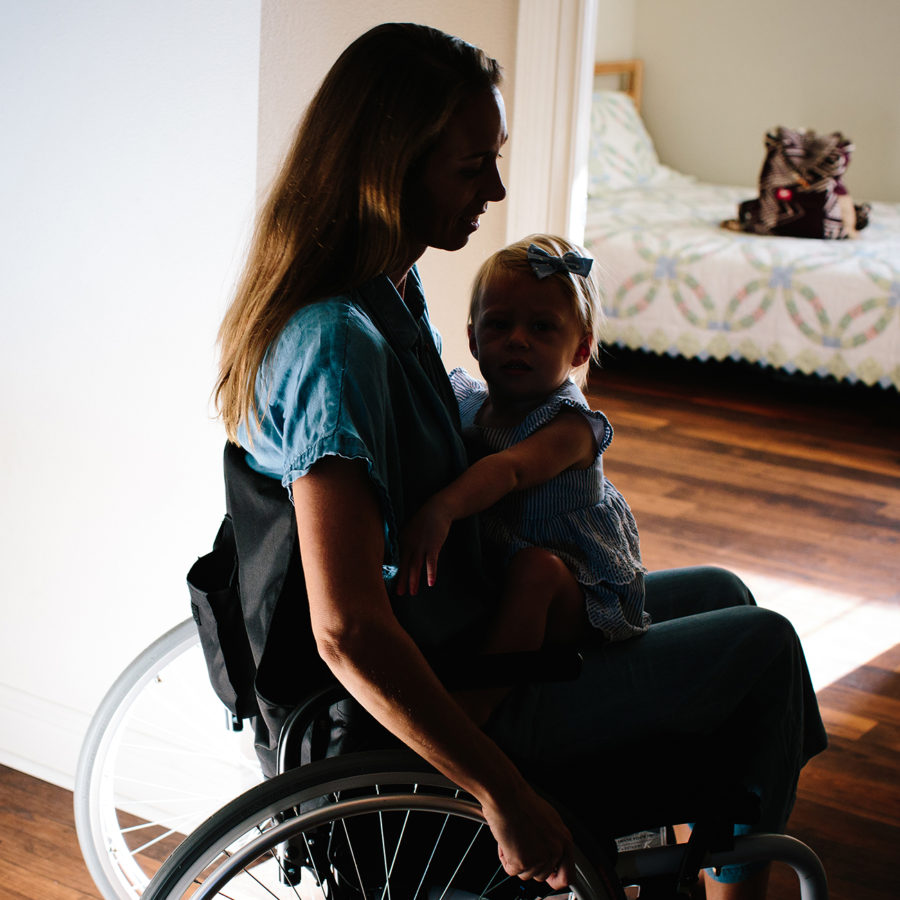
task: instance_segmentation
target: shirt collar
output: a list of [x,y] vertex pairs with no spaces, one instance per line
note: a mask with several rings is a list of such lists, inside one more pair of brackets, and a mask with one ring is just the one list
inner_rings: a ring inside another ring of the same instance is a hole
[[395,286],[386,275],[380,275],[360,287],[359,292],[369,313],[377,322],[380,328],[390,342],[407,349],[413,348],[420,336],[419,323],[425,309],[425,301],[421,282],[415,265],[408,273],[405,290],[405,299],[401,297]]

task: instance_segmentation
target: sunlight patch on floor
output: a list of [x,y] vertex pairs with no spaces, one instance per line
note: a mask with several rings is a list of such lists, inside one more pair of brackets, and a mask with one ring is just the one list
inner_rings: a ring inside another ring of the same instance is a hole
[[801,638],[815,689],[820,690],[894,646],[900,639],[900,604],[869,599],[816,586],[794,582],[764,574],[745,570],[738,572],[750,588],[759,604],[779,612],[791,621]]

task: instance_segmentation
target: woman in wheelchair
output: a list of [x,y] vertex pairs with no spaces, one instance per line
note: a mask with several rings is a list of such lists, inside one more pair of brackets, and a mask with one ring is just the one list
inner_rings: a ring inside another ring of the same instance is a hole
[[[743,583],[722,569],[697,569],[652,573],[646,579],[646,607],[654,620],[646,634],[628,642],[582,646],[583,671],[574,681],[517,685],[480,729],[453,699],[427,660],[473,652],[497,594],[483,569],[475,521],[456,522],[442,552],[442,578],[412,598],[395,592],[400,530],[417,509],[467,467],[457,411],[415,264],[428,247],[451,251],[464,247],[491,203],[505,199],[498,161],[507,137],[499,64],[474,47],[425,26],[383,25],[363,34],[336,61],[306,112],[289,155],[261,213],[246,266],[221,329],[221,365],[216,397],[230,440],[241,447],[250,473],[276,489],[282,514],[293,502],[289,527],[229,497],[242,569],[241,585],[250,634],[259,662],[258,692],[267,670],[283,673],[301,667],[290,624],[308,615],[318,654],[358,703],[380,724],[480,802],[507,873],[562,888],[569,883],[571,835],[561,816],[521,775],[538,776],[588,821],[604,822],[620,799],[631,804],[662,804],[710,778],[737,780],[760,796],[759,830],[780,831],[787,822],[801,765],[825,746],[824,733],[797,636],[786,619],[756,606]],[[721,895],[764,891],[764,873],[724,872]],[[297,555],[276,550],[286,533],[299,549],[303,578],[296,578]],[[260,586],[259,597],[246,597],[245,577]]]

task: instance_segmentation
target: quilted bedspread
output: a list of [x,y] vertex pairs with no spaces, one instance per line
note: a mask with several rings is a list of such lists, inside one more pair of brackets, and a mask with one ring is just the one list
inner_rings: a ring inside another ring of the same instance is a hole
[[736,218],[738,202],[757,195],[753,187],[728,187],[705,184],[660,165],[642,123],[625,95],[599,91],[595,96],[591,158],[591,187],[584,242],[603,270],[607,339],[630,348],[703,359],[740,359],[789,370],[900,389],[900,204],[872,203],[869,226],[854,240],[827,240],[761,236],[729,231],[719,225],[725,219]]

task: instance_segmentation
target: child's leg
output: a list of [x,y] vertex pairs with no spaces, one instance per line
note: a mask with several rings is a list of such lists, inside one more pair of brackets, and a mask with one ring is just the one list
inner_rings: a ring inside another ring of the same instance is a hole
[[507,652],[538,649],[545,644],[563,644],[576,642],[589,627],[586,611],[583,590],[567,567],[557,555],[540,548],[528,548],[517,553],[508,566],[501,602],[485,647],[486,652]]
[[[516,554],[509,564],[499,607],[483,650],[488,653],[496,653],[537,650],[545,644],[572,644],[589,628],[582,589],[564,563],[554,554],[539,548],[529,548]],[[456,699],[478,724],[484,724],[493,710],[508,693],[509,688],[455,692]]]

